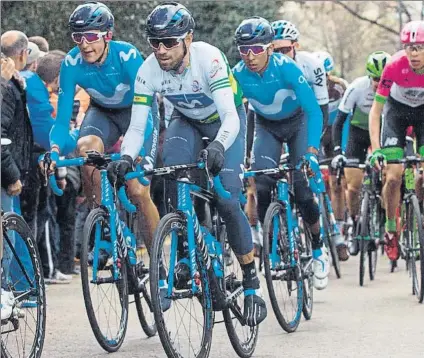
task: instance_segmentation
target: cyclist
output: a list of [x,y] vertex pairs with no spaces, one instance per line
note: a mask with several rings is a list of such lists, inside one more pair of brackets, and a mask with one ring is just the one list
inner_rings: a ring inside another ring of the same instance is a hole
[[[331,55],[325,51],[321,51],[313,53],[323,64],[326,72],[327,82],[327,86],[329,94],[329,111],[328,122],[324,125],[324,129],[321,138],[320,156],[330,159],[334,157],[332,140],[331,135],[331,129],[337,114],[337,109],[348,84],[345,80],[330,73],[334,70],[334,61]],[[337,185],[336,174],[330,164],[329,171],[329,185],[334,213],[339,232],[341,232],[344,226],[345,212],[345,183],[343,179],[342,185]],[[347,260],[349,257],[347,246],[343,239],[343,235],[336,235],[335,240],[338,253],[339,259],[343,261]],[[349,128],[348,125],[343,128],[343,138],[346,139]],[[346,144],[344,141],[342,147],[344,148]]]
[[[134,95],[134,84],[137,72],[143,60],[138,50],[132,44],[112,40],[114,25],[114,18],[109,8],[100,2],[90,2],[78,6],[70,16],[68,25],[72,32],[72,38],[76,45],[66,56],[61,66],[57,118],[50,135],[52,167],[63,149],[64,143],[64,134],[69,132],[69,123],[72,116],[74,95],[76,85],[82,87],[90,96],[90,104],[81,126],[77,149],[80,155],[85,156],[87,151],[94,150],[102,153],[115,145],[121,135],[125,133],[130,123],[132,102]],[[128,183],[130,197],[138,206],[137,216],[148,250],[159,219],[158,212],[149,195],[149,187],[144,187],[135,179]],[[141,165],[152,167],[156,153],[158,122],[149,111],[150,135],[149,140],[145,142],[146,155],[142,159]],[[100,198],[100,176],[97,170],[93,173],[93,168],[83,167],[82,172],[84,189],[88,198],[92,198],[93,191],[96,198]],[[121,168],[130,168],[134,161],[121,160],[120,164]]]
[[[143,138],[148,115],[154,92],[158,92],[171,102],[174,107],[173,119],[167,129],[163,150],[163,160],[165,165],[173,165],[189,163],[198,160],[198,153],[203,149],[202,136],[215,139],[207,146],[209,171],[215,176],[219,173],[223,186],[233,194],[230,200],[217,199],[218,210],[225,221],[231,246],[239,261],[243,271],[244,303],[244,316],[249,326],[255,326],[265,319],[266,315],[265,301],[261,298],[260,286],[255,266],[252,239],[247,219],[240,207],[239,197],[244,156],[246,115],[240,91],[233,77],[226,58],[220,50],[204,42],[192,42],[195,23],[191,13],[182,5],[173,1],[157,6],[149,15],[146,22],[148,40],[153,51],[140,68],[136,79],[133,112],[129,129],[124,138],[121,150],[122,157],[130,160],[136,157],[143,144]],[[185,285],[190,278],[188,259],[183,256],[176,265],[175,286]],[[176,192],[176,182],[170,181],[167,192]],[[166,280],[165,273],[161,270],[161,284],[165,286]],[[163,311],[169,307],[164,298],[162,304]],[[167,288],[163,286],[161,292],[166,292]]]
[[[369,127],[373,154],[370,162],[379,168],[378,158],[388,159],[402,159],[404,152],[406,131],[408,126],[413,126],[416,136],[418,152],[422,157],[424,153],[424,129],[422,120],[424,111],[424,21],[413,21],[406,24],[402,30],[400,36],[404,49],[393,55],[391,61],[384,69],[369,116]],[[396,210],[400,201],[400,191],[402,179],[403,167],[399,164],[388,164],[386,174],[386,179],[383,189],[383,196],[386,212],[385,250],[390,260],[394,261],[399,258],[398,240],[399,236],[396,226]],[[380,119],[383,114],[384,120],[381,124],[381,133],[380,130]]]
[[[236,30],[235,38],[242,60],[233,69],[234,75],[244,91],[244,95],[256,111],[255,134],[251,166],[254,171],[267,168],[274,168],[278,165],[283,143],[288,143],[291,164],[297,164],[303,155],[310,160],[311,166],[315,173],[316,177],[320,179],[320,174],[317,156],[323,117],[314,94],[300,69],[292,59],[280,53],[273,53],[273,46],[274,31],[271,25],[267,20],[256,16],[244,20]],[[311,226],[314,263],[314,284],[317,289],[324,289],[328,283],[329,264],[327,251],[320,237],[319,212],[311,190],[303,175],[300,171],[295,171],[294,178],[295,196],[305,222]],[[271,199],[270,195],[272,183],[265,176],[256,179],[258,198],[258,210],[259,218],[262,224]]]
[[[371,144],[368,127],[368,118],[369,114],[379,82],[385,66],[390,60],[391,56],[387,53],[382,51],[377,51],[370,54],[367,59],[366,66],[367,76],[363,76],[356,79],[349,85],[345,93],[339,106],[339,110],[332,129],[332,135],[334,147],[334,157],[332,161],[332,166],[335,170],[340,160],[346,161],[346,157],[359,163],[365,163],[368,150]],[[360,207],[360,194],[363,177],[363,173],[361,169],[351,168],[345,168],[344,171],[347,184],[347,207],[355,229]],[[347,146],[346,153],[342,150],[342,133],[344,124],[352,111],[353,113],[350,119],[350,127]],[[357,255],[359,248],[356,240],[353,240],[350,252],[353,255]]]

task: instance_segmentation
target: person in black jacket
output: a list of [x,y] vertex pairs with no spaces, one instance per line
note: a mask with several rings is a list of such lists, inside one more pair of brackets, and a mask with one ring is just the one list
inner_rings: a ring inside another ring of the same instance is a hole
[[[1,81],[3,99],[1,107],[1,138],[7,137],[13,142],[9,146],[2,148],[1,159],[1,177],[2,195],[15,196],[21,194],[23,182],[30,165],[33,143],[33,133],[26,106],[25,83],[16,72],[9,82]],[[7,31],[1,37],[1,49],[3,54],[13,60],[17,71],[21,70],[26,66],[28,39],[25,34],[19,31]]]

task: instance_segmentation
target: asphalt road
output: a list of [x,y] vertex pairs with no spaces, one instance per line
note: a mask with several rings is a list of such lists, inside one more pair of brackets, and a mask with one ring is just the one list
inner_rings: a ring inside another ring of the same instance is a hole
[[[415,297],[411,295],[411,282],[402,261],[398,271],[390,274],[387,258],[379,257],[376,279],[370,282],[367,275],[365,286],[361,288],[358,283],[358,257],[351,257],[349,261],[342,264],[342,279],[337,280],[332,273],[328,288],[322,291],[315,291],[313,318],[309,321],[302,320],[296,333],[287,334],[280,327],[269,304],[268,307],[268,319],[261,325],[259,338],[254,357],[419,357],[424,355],[424,305],[418,303]],[[85,310],[80,279],[75,277],[71,285],[50,285],[47,292],[47,329],[43,357],[56,358],[111,357],[108,353],[104,352],[95,339],[90,327]],[[131,304],[129,324],[124,344],[118,352],[111,355],[118,357],[166,357],[158,336],[147,338],[141,329],[134,306]],[[223,324],[215,326],[210,357],[217,358],[237,357],[230,343]],[[266,288],[265,293],[268,301]]]

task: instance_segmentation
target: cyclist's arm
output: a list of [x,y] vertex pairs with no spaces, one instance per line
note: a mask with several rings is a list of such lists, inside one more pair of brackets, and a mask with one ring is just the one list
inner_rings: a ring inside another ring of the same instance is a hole
[[322,133],[323,121],[323,115],[318,104],[317,100],[313,91],[307,82],[301,71],[294,62],[285,63],[288,78],[302,108],[305,112],[307,118],[308,132],[307,139],[308,147],[313,148],[317,151],[319,150],[320,140],[320,134]]
[[64,149],[66,139],[69,137],[69,124],[72,116],[76,84],[75,79],[75,65],[65,59],[61,66],[59,78],[60,78],[59,86],[58,107],[56,119],[50,133],[50,147],[60,152]]
[[154,92],[152,85],[146,82],[150,79],[147,79],[141,74],[149,74],[150,69],[148,69],[145,61],[141,67],[140,67],[136,76],[134,88],[134,97],[130,125],[124,137],[121,147],[121,155],[128,155],[135,160],[139,154],[144,143],[144,139],[148,118],[154,97]]
[[329,104],[327,103],[328,104],[320,105],[320,107],[323,117],[323,125],[324,131],[327,126],[328,126],[329,118]]
[[[235,140],[240,130],[240,119],[235,104],[234,93],[230,81],[231,72],[221,53],[207,62],[206,63],[206,74],[209,85],[209,87],[221,121],[221,126],[216,136],[215,140],[220,142],[223,146],[225,150],[229,149]],[[239,85],[235,82],[235,86]]]
[[380,148],[380,130],[381,114],[382,114],[384,105],[390,93],[391,88],[394,82],[395,74],[395,69],[391,62],[384,68],[376,93],[373,103],[372,107],[369,114],[369,127],[371,143],[373,151]]
[[345,122],[349,114],[350,113],[346,113],[341,110],[338,111],[338,112],[335,120],[332,127],[332,138],[334,146],[334,150],[339,150],[341,147],[341,143],[343,128]]

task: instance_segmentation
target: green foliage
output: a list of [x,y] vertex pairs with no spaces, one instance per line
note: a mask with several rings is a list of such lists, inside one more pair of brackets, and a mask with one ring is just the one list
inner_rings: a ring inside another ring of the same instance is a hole
[[[264,17],[272,21],[278,17],[278,12],[282,5],[283,1],[265,1],[261,2],[239,1],[218,2],[214,1],[181,1],[192,13],[196,22],[195,40],[205,41],[216,46],[227,55],[231,66],[238,62],[238,54],[233,43],[233,34],[240,22],[245,18],[256,15]],[[69,17],[72,12],[80,2],[57,1],[53,2],[37,1],[1,1],[1,28],[2,32],[13,29],[23,31],[29,36],[41,35],[49,41],[50,49],[60,49],[67,52],[74,46],[67,25]],[[151,52],[146,40],[145,31],[145,21],[150,11],[162,1],[115,1],[113,2],[105,2],[111,9],[115,17],[115,30],[114,39],[130,42],[136,46],[147,57]]]

